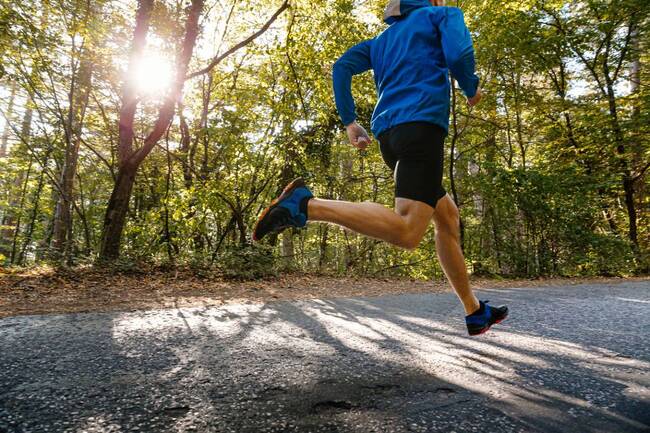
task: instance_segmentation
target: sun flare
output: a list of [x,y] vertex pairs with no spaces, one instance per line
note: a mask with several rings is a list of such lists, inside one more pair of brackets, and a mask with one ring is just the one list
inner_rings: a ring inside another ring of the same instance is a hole
[[168,88],[172,81],[173,77],[172,67],[170,62],[166,58],[159,54],[149,54],[144,56],[136,63],[132,79],[139,93],[154,96],[163,92]]

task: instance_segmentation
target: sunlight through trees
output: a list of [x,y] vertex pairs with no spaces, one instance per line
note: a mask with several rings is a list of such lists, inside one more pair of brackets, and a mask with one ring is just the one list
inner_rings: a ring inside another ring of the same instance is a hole
[[[260,210],[295,176],[305,176],[318,196],[392,204],[393,182],[375,145],[362,154],[348,145],[332,100],[331,65],[348,47],[381,32],[384,1],[184,1],[144,0],[125,2],[64,0],[3,2],[0,11],[0,264],[27,265],[46,262],[71,265],[114,260],[220,268],[233,275],[260,276],[278,269],[370,275],[391,274],[425,278],[441,277],[431,232],[417,251],[405,252],[335,228],[313,224],[306,231],[286,233],[262,247],[249,246],[252,227]],[[470,109],[454,87],[450,129],[446,144],[445,186],[461,210],[463,247],[473,273],[521,276],[631,274],[650,270],[650,179],[649,3],[645,1],[459,1],[473,36],[484,97],[481,105]],[[360,122],[367,127],[376,97],[370,72],[354,78],[353,87]]]

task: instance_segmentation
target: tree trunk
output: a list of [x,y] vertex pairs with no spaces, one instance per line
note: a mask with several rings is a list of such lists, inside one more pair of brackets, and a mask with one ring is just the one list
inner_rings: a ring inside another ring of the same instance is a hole
[[15,220],[10,258],[10,263],[15,265],[19,233],[20,235],[20,228],[27,192],[29,180],[31,173],[32,165],[32,161],[30,158],[30,163],[27,170],[21,192],[20,200],[18,210],[18,214]]
[[516,77],[513,73],[514,94],[515,104],[515,116],[516,124],[517,140],[520,150],[522,161],[522,167],[525,171],[526,167],[526,147],[523,140],[521,113],[521,103],[520,98],[521,94],[520,90],[521,84],[521,74],[517,72]]
[[282,232],[282,256],[284,264],[285,269],[292,269],[294,266],[294,253],[293,230],[289,229]]
[[121,238],[127,212],[132,189],[134,184],[137,167],[127,166],[120,167],[108,205],[105,216],[101,244],[101,250],[100,255],[101,259],[114,259],[118,257]]
[[79,211],[78,213],[81,221],[84,232],[84,239],[85,249],[84,254],[89,255],[92,249],[91,244],[91,237],[90,230],[87,219],[86,214],[84,203],[83,186],[82,188],[83,183],[78,173],[77,174],[77,183],[79,186],[79,203],[80,205],[78,209]]
[[[138,100],[134,84],[128,81],[124,87],[122,108],[120,114],[119,137],[119,146],[118,150],[120,166],[111,197],[108,202],[103,229],[99,260],[111,260],[118,257],[122,235],[130,198],[138,168],[169,127],[177,102],[180,98],[198,33],[198,20],[203,7],[203,0],[193,0],[186,24],[184,40],[177,58],[175,80],[159,111],[158,117],[152,130],[144,140],[143,144],[138,150],[133,150],[134,133],[133,129],[135,112]],[[136,61],[142,54],[146,41],[150,17],[153,7],[153,0],[140,0],[136,20],[133,48],[127,76],[131,77]]]
[[171,159],[171,155],[169,149],[169,142],[167,136],[166,143],[166,154],[167,170],[165,178],[164,214],[164,237],[168,258],[171,264],[175,262],[175,257],[174,253],[177,249],[173,242],[172,230],[170,229],[169,206],[169,195],[171,183],[172,166]]
[[603,68],[605,77],[611,126],[614,133],[617,153],[619,154],[622,174],[622,185],[624,192],[626,207],[628,218],[628,237],[632,244],[634,251],[637,252],[639,248],[637,232],[637,214],[635,205],[634,188],[634,181],[626,154],[625,142],[622,130],[618,119],[617,104],[614,87],[614,83],[610,77],[607,62]]
[[33,202],[33,206],[29,223],[24,238],[23,245],[16,261],[17,265],[24,265],[26,252],[30,244],[32,243],[33,235],[39,211],[39,205],[45,177],[45,172],[41,171],[37,187],[32,200]]
[[328,237],[329,233],[329,225],[327,224],[320,225],[321,229],[321,236],[319,246],[319,256],[318,269],[322,272],[327,260]]
[[[211,74],[202,82],[202,106],[200,118],[196,124],[193,137],[182,111],[182,105],[179,109],[180,130],[181,134],[180,147],[179,149],[182,154],[183,160],[183,175],[185,188],[189,191],[194,185],[195,165],[195,159],[197,148],[202,139],[205,144],[205,149],[202,167],[197,179],[199,182],[207,180],[207,136],[206,131],[212,85],[213,80]],[[203,223],[192,232],[192,245],[195,252],[200,253],[204,250],[205,243],[203,237],[205,230],[205,225]],[[188,210],[184,218],[189,219],[197,217],[197,200],[194,194],[191,194]]]
[[122,106],[120,111],[118,145],[118,151],[119,169],[107,207],[104,220],[99,257],[100,260],[110,260],[118,257],[122,234],[131,194],[138,166],[128,163],[133,151],[134,127],[134,118],[138,102],[136,85],[131,78],[135,72],[136,63],[142,56],[145,48],[150,18],[153,7],[153,0],[139,0],[130,59],[125,82],[123,87]]
[[[19,217],[16,210],[23,199],[19,192],[12,196],[10,191],[8,201],[8,211],[3,217],[2,224],[5,228],[0,229],[0,254],[10,255],[13,248],[9,248],[9,245],[13,245],[14,240],[18,230],[18,226],[17,222]],[[26,109],[22,121],[20,136],[22,140],[29,140],[31,133],[31,126],[33,114],[33,109],[31,105],[31,99],[28,97]],[[23,184],[25,173],[24,171],[19,171],[14,181],[15,191],[20,191]],[[32,160],[30,156],[30,171],[31,169]]]
[[[14,106],[17,89],[16,81],[11,81],[11,87],[10,96],[5,116],[5,124],[2,135],[0,145],[0,158],[4,158],[7,153],[8,141],[10,133],[12,127]],[[9,253],[9,249],[3,246],[5,240],[9,240],[10,233],[5,230],[7,229],[0,229],[0,254],[5,255]],[[10,219],[11,207],[8,206],[3,208],[1,217],[0,218],[0,225],[5,226]],[[11,199],[10,191],[3,192],[4,199],[9,203]]]
[[[636,176],[628,166],[623,177],[623,186],[625,194],[625,202],[629,220],[629,237],[633,244],[635,254],[639,255],[640,251],[640,247],[638,239],[638,218],[635,200],[635,193],[642,197],[644,193],[643,188],[644,182],[636,182],[643,178],[643,172]],[[636,29],[631,34],[632,59],[630,67],[630,91],[632,96],[638,96],[641,78],[640,69],[639,35]],[[643,156],[644,152],[640,141],[633,138],[629,143],[632,167],[639,167],[644,164]],[[640,103],[637,97],[635,100],[632,111],[632,116],[633,128],[639,128],[640,108]],[[643,203],[642,199],[639,203]]]
[[239,244],[243,246],[248,243],[248,238],[246,234],[246,225],[244,220],[244,216],[243,212],[238,208],[235,214],[235,219],[236,223],[239,233]]
[[64,164],[62,169],[60,182],[61,188],[55,210],[53,234],[53,249],[58,259],[65,259],[69,264],[72,253],[72,208],[74,197],[74,180],[76,176],[77,165],[85,112],[88,102],[90,93],[93,68],[89,51],[84,49],[78,73],[77,84],[72,86],[70,91],[72,104],[69,108],[67,140]]
[[[350,200],[351,198],[348,193],[351,188],[353,180],[352,178],[354,161],[351,156],[345,156],[341,159],[340,168],[340,177],[343,181],[343,187],[340,194],[340,199],[346,201]],[[357,234],[346,229],[344,231],[344,236],[346,241],[345,258],[345,264],[346,270],[349,270],[358,259]]]

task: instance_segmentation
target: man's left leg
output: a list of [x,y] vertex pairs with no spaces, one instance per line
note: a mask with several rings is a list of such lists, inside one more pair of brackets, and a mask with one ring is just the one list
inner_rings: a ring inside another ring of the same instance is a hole
[[450,196],[446,195],[438,201],[435,209],[423,202],[402,198],[395,198],[395,212],[377,203],[366,202],[362,203],[353,203],[342,201],[313,199],[309,200],[308,210],[309,220],[335,223],[361,234],[383,240],[406,249],[413,249],[418,246],[432,218],[436,226],[436,248],[441,265],[447,277],[465,309],[468,331],[471,336],[485,333],[493,324],[501,322],[508,316],[508,310],[506,306],[493,307],[477,299],[470,286],[459,238],[458,210]]
[[446,276],[464,307],[467,316],[480,309],[479,301],[471,289],[466,264],[460,242],[460,221],[458,208],[449,195],[445,194],[436,204],[433,217],[435,228],[435,246],[440,264]]

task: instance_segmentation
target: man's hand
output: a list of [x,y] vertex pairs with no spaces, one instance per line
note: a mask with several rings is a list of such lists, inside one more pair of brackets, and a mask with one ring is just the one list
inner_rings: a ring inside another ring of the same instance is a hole
[[371,141],[369,136],[365,129],[361,126],[355,121],[346,126],[347,134],[351,145],[359,149],[363,150],[369,145]]
[[477,90],[474,96],[470,98],[467,99],[467,102],[470,107],[473,107],[479,103],[482,97],[482,94],[480,89],[477,89]]

